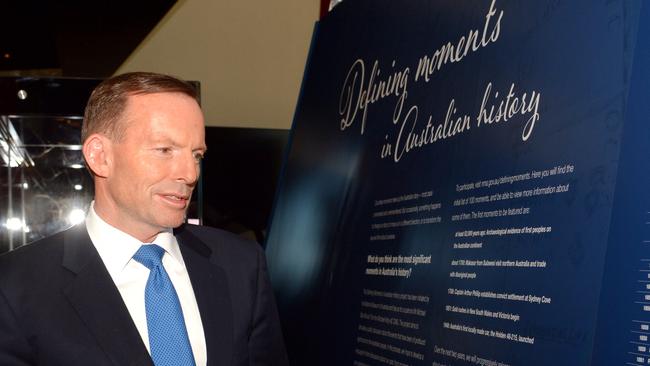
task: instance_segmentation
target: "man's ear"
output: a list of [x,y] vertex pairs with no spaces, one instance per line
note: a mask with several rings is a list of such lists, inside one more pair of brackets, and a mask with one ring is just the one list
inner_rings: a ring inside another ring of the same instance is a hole
[[110,167],[112,162],[112,145],[110,140],[105,136],[98,134],[91,134],[85,141],[82,148],[83,155],[87,165],[94,175],[100,177],[107,177],[110,171]]

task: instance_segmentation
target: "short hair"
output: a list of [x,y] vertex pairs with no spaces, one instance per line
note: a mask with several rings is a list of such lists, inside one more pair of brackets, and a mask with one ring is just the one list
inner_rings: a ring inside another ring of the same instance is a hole
[[90,134],[101,133],[115,141],[122,140],[127,126],[120,122],[123,112],[126,107],[129,96],[155,93],[172,92],[185,94],[200,103],[198,91],[192,84],[169,75],[149,72],[131,72],[112,77],[101,82],[92,92],[85,109],[81,135],[81,143],[83,144]]

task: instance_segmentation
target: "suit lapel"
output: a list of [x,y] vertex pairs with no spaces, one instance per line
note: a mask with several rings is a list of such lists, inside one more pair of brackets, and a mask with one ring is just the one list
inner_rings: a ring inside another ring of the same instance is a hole
[[183,227],[175,231],[175,232],[192,285],[198,306],[205,335],[207,354],[207,366],[224,366],[231,365],[233,344],[232,304],[230,298],[226,275],[222,268],[210,262],[211,250],[205,244]]
[[66,232],[64,245],[63,266],[77,275],[64,289],[64,293],[85,324],[95,337],[101,348],[115,365],[153,365],[145,346],[131,318],[118,290],[109,275],[99,255],[93,245],[87,233],[85,226],[81,225]]

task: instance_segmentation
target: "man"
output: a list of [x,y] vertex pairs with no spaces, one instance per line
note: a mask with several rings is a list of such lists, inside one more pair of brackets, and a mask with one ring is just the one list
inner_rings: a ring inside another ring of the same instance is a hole
[[192,85],[169,76],[150,73],[128,73],[106,80],[93,91],[86,108],[82,132],[83,154],[95,183],[95,198],[84,223],[0,257],[0,365],[204,365],[287,365],[273,294],[269,285],[263,253],[258,246],[216,229],[183,225],[190,197],[199,177],[200,161],[206,150],[203,117]]

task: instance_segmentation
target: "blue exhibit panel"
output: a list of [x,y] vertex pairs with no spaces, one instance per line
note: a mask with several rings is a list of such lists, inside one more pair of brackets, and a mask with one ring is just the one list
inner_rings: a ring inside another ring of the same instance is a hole
[[415,1],[349,0],[336,7],[316,28],[292,131],[292,139],[267,241],[267,256],[284,323],[289,351],[294,364],[343,365],[597,365],[645,364],[650,356],[650,324],[643,315],[650,312],[650,255],[642,255],[650,240],[650,212],[642,169],[647,150],[648,66],[646,11],[640,1]]
[[631,69],[630,87],[628,93],[625,123],[607,252],[607,257],[602,284],[603,288],[597,322],[597,336],[594,348],[593,365],[650,365],[650,196],[647,191],[650,186],[650,172],[648,161],[650,154],[650,132],[648,123],[650,114],[650,19],[650,8],[647,3],[643,3]]

